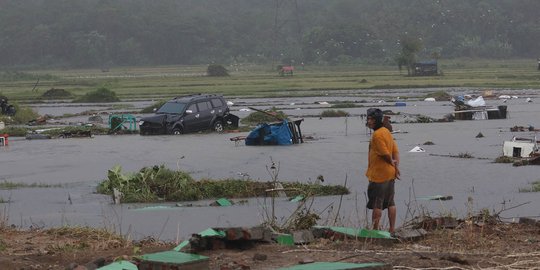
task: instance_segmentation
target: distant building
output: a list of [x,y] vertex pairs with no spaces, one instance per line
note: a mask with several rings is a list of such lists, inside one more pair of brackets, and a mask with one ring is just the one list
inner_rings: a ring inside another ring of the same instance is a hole
[[415,76],[434,76],[438,75],[438,70],[437,61],[435,60],[430,60],[432,61],[427,61],[417,62],[413,64],[412,75]]

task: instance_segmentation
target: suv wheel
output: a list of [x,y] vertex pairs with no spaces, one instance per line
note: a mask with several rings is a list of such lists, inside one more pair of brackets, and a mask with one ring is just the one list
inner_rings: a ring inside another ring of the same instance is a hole
[[213,125],[213,130],[216,132],[221,132],[219,133],[223,132],[224,128],[223,123],[223,121],[218,119],[218,120],[215,121]]
[[179,135],[183,134],[183,132],[181,128],[174,128],[171,133],[171,134],[175,135]]

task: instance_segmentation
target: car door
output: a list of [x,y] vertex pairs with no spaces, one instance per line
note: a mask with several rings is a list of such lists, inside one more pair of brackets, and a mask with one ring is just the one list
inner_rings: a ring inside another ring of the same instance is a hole
[[[183,121],[184,132],[191,132],[195,131],[199,129],[199,120],[200,116],[196,103],[191,103],[193,104],[189,105],[184,116]],[[190,111],[189,113],[187,112]]]
[[200,127],[199,125],[199,130],[204,130],[210,128],[211,126],[212,121],[216,112],[209,101],[201,101],[197,103],[197,104],[199,111],[199,121]]

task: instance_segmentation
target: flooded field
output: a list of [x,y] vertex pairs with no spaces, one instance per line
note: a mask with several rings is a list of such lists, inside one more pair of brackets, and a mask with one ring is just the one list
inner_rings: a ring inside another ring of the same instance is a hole
[[[279,107],[292,116],[306,118],[301,126],[303,135],[313,137],[303,144],[290,146],[253,146],[237,145],[228,139],[248,133],[214,134],[191,134],[179,136],[150,136],[128,135],[73,139],[37,140],[28,141],[22,138],[10,138],[9,147],[0,147],[0,180],[21,183],[61,184],[61,187],[0,190],[0,196],[6,203],[0,204],[0,214],[11,224],[25,228],[32,226],[45,227],[64,225],[105,226],[137,239],[150,236],[164,240],[182,239],[210,227],[239,226],[253,226],[265,220],[265,198],[250,199],[247,204],[229,207],[209,207],[207,202],[194,202],[198,207],[181,207],[141,209],[142,205],[135,204],[113,205],[110,197],[93,193],[97,185],[114,165],[121,165],[125,172],[134,172],[145,166],[161,165],[190,172],[194,178],[249,178],[268,182],[271,178],[266,168],[273,161],[279,165],[278,179],[284,181],[314,182],[322,174],[326,184],[347,184],[352,193],[344,197],[340,212],[336,213],[340,197],[315,197],[314,207],[321,216],[320,224],[332,221],[337,213],[342,226],[365,226],[367,219],[365,209],[367,181],[364,175],[367,164],[369,133],[361,116],[367,108],[345,108],[353,116],[345,118],[324,118],[314,117],[327,107],[314,102],[335,100],[368,101],[363,106],[381,106],[401,115],[392,116],[394,130],[402,131],[394,135],[401,152],[402,180],[396,183],[396,199],[399,225],[421,210],[434,215],[442,214],[463,217],[471,210],[486,209],[497,212],[507,208],[500,215],[510,221],[514,218],[525,216],[540,217],[538,193],[519,192],[520,188],[530,187],[530,183],[540,180],[540,166],[514,167],[510,164],[493,163],[494,159],[502,155],[502,143],[513,136],[526,137],[535,136],[530,132],[510,133],[510,127],[531,125],[540,128],[540,101],[534,90],[506,91],[521,98],[506,101],[509,113],[508,119],[494,120],[460,121],[445,123],[406,123],[411,114],[420,114],[439,119],[453,110],[450,102],[407,101],[407,106],[394,107],[392,100],[418,94],[411,90],[401,90],[379,99],[351,96],[263,99],[230,99],[236,104],[230,109],[243,118],[251,112],[240,110],[252,106],[259,108]],[[68,107],[45,104],[34,107],[41,114],[61,115],[67,111],[74,113],[94,107]],[[279,216],[286,217],[294,210],[297,204],[280,198],[277,203]],[[450,195],[454,198],[448,201],[422,201],[414,198],[432,195]],[[408,151],[419,144],[426,153],[412,153]],[[147,106],[152,102],[138,102],[129,109]],[[486,100],[489,105],[502,105],[503,100]],[[473,158],[455,158],[448,155],[470,154]],[[532,103],[525,102],[524,96],[534,98]],[[475,138],[480,131],[485,137]],[[422,145],[429,140],[435,145]]]

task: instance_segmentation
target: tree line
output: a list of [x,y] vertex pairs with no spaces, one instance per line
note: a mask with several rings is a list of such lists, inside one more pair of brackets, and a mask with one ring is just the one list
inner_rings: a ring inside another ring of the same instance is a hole
[[239,64],[243,63],[316,64],[323,65],[373,63],[398,63],[404,56],[400,55],[407,44],[415,44],[419,58],[429,59],[467,57],[490,58],[537,58],[540,54],[538,47],[540,43],[540,21],[537,14],[540,4],[539,0],[384,0],[342,0],[338,1],[316,0],[158,0],[154,1],[140,0],[7,0],[0,3],[0,65],[3,69],[24,68],[61,67],[65,68],[184,64]]

